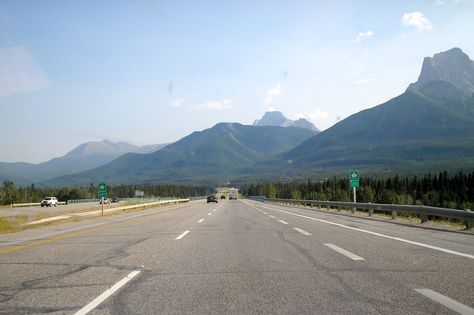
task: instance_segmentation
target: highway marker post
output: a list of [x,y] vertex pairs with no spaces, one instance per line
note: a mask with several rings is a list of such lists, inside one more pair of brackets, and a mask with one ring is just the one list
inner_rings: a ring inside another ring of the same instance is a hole
[[104,213],[104,199],[107,195],[107,192],[106,187],[107,189],[106,183],[102,183],[104,182],[100,183],[99,182],[98,189],[98,196],[101,200],[102,210],[102,216]]
[[[358,170],[350,170],[349,173],[350,186],[353,190],[353,202],[356,203],[356,188],[359,187],[359,175]],[[356,209],[357,208],[352,208],[352,213],[355,213]]]

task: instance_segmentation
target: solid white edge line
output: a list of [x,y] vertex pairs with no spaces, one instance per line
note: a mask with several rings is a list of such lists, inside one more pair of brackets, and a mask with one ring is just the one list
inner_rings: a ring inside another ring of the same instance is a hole
[[184,232],[176,238],[176,240],[180,240],[181,239],[187,234],[191,231],[188,230]]
[[332,225],[352,230],[372,235],[394,240],[406,243],[439,251],[472,259],[474,259],[474,255],[469,254],[455,251],[435,246],[405,239],[391,236],[383,234],[362,229],[358,228],[351,227],[346,225],[324,220],[306,216],[290,212],[283,210],[279,210],[274,208],[270,208],[265,206],[257,205],[260,207],[266,208],[272,210],[281,212],[300,217]]
[[277,220],[283,224],[288,225],[289,223],[283,220]]
[[325,243],[324,245],[345,256],[353,260],[363,260],[365,259],[361,257],[346,250],[336,245],[329,243]]
[[197,222],[200,223],[204,221],[204,219],[201,219]]
[[263,210],[263,214],[267,215],[268,213],[264,211]]
[[275,219],[275,216],[271,215],[269,215],[269,217]]
[[293,229],[306,236],[308,236],[312,235],[312,234],[302,229],[295,227]]
[[211,211],[209,214],[208,212],[208,216],[212,215]]
[[88,313],[99,305],[123,286],[141,272],[142,271],[136,270],[135,270],[118,282],[104,292],[80,310],[74,314],[77,315],[84,315]]
[[470,307],[460,303],[450,298],[432,290],[424,288],[414,289],[415,291],[436,302],[443,305],[448,308],[460,314],[465,315],[474,315],[474,309]]

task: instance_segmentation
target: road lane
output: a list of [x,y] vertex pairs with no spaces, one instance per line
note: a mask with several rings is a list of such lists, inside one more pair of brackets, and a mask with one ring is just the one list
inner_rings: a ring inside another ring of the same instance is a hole
[[[467,258],[458,257],[385,239],[371,237],[360,233],[266,209],[267,216],[253,203],[233,200],[215,204],[196,203],[184,208],[121,222],[106,228],[39,246],[0,255],[0,312],[11,314],[53,312],[59,314],[77,312],[130,273],[139,269],[141,273],[96,307],[90,314],[225,313],[278,313],[398,314],[402,313],[421,314],[431,313],[452,314],[452,310],[415,291],[421,288],[431,290],[469,307],[473,307],[472,286],[473,264],[466,264]],[[333,244],[366,259],[362,261],[354,261],[324,245]],[[297,227],[313,235],[304,235],[293,229]],[[191,231],[178,241],[176,239],[185,231]]]
[[[161,252],[167,252],[178,233],[190,220],[197,221],[197,217],[212,208],[202,202],[187,207],[183,207],[167,212],[161,212],[129,221],[123,221],[92,232],[38,246],[0,255],[1,274],[0,281],[0,311],[8,314],[23,313],[41,313],[53,311],[66,312],[77,311],[136,268],[145,268],[141,257],[130,256],[128,251],[156,249],[152,245],[149,249],[147,244],[156,242],[158,251],[153,253],[162,257]],[[35,230],[38,234],[41,229]],[[101,219],[90,219],[94,221]]]
[[[312,233],[321,243],[333,243],[358,255],[365,258],[375,268],[372,274],[393,287],[401,286],[411,288],[427,287],[451,297],[455,297],[461,302],[472,307],[474,303],[474,297],[464,292],[474,292],[474,282],[466,280],[474,278],[474,262],[470,259],[408,244],[330,225],[281,212],[275,211],[275,214],[287,221],[292,225],[297,225]],[[386,227],[386,233],[391,233],[402,236],[408,235],[429,244],[434,244],[444,236],[450,240],[443,245],[452,244],[457,237],[461,245],[457,249],[461,249],[471,253],[474,248],[474,235],[449,232],[433,231],[411,227],[383,223]],[[349,218],[333,215],[324,214],[324,219],[357,227],[371,229],[364,219]],[[265,205],[265,209],[270,212],[270,208],[303,214],[309,216],[320,217],[319,213],[309,210],[302,210],[296,211],[291,207],[285,207],[270,205]],[[334,261],[329,259],[324,262],[327,266],[344,269],[345,263],[340,259]],[[300,245],[306,248],[315,256],[319,253],[313,249],[313,244],[308,244],[308,239],[304,239]],[[383,225],[379,222],[376,226],[376,231],[380,232]],[[256,203],[250,203],[258,209],[260,204]],[[432,239],[433,232],[437,237]],[[372,288],[365,288],[370,292]],[[340,254],[327,254],[334,256]],[[466,247],[471,239],[470,245]]]

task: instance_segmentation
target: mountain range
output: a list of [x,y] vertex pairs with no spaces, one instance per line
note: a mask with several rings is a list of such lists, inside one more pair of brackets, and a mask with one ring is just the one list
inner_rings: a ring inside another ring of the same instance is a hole
[[437,54],[432,58],[426,57],[418,81],[410,85],[405,93],[373,108],[364,110],[351,116],[313,137],[291,150],[282,154],[265,164],[255,165],[253,169],[254,173],[263,173],[284,167],[293,171],[309,170],[318,171],[332,169],[346,170],[354,167],[370,169],[378,169],[428,172],[451,168],[474,167],[474,62],[457,47],[448,51]]
[[81,144],[63,156],[41,163],[36,164],[23,162],[16,162],[10,163],[4,162],[0,162],[0,179],[5,179],[12,180],[16,185],[23,186],[33,183],[38,183],[61,175],[77,173],[103,165],[128,152],[149,153],[156,151],[167,145],[161,144],[141,146],[137,146],[124,142],[115,142],[106,140],[99,142],[89,142]]
[[315,135],[313,131],[304,128],[271,126],[250,126],[237,123],[219,123],[213,127],[199,132],[195,132],[160,150],[151,154],[138,154],[128,153],[103,166],[82,173],[55,178],[45,183],[50,186],[77,185],[93,182],[104,181],[111,184],[128,183],[144,183],[177,182],[190,183],[198,181],[211,184],[238,173],[241,168],[250,166],[286,151]]
[[312,123],[303,119],[292,121],[279,112],[268,112],[251,126],[234,123],[219,123],[213,127],[190,135],[153,153],[127,153],[98,167],[81,172],[48,179],[42,182],[48,186],[79,185],[102,181],[114,184],[125,183],[149,183],[170,182],[214,184],[232,181],[306,178],[312,175],[346,174],[348,168],[357,168],[368,174],[379,176],[385,172],[391,172],[411,174],[444,170],[474,169],[474,63],[460,48],[455,48],[424,59],[419,79],[410,85],[404,93],[380,105],[356,113],[320,133]]

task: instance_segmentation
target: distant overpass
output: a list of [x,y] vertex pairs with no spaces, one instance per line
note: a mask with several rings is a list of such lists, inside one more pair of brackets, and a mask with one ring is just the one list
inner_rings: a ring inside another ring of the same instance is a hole
[[221,199],[223,196],[225,199],[229,199],[229,196],[233,194],[237,195],[239,189],[227,187],[220,187],[215,189],[216,195],[218,199]]

